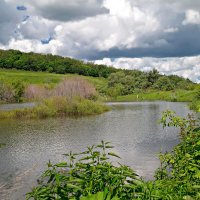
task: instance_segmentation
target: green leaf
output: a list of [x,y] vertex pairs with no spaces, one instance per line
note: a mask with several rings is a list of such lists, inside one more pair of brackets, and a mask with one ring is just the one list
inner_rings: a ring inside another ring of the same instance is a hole
[[109,152],[108,155],[119,158],[122,158],[116,154],[112,152]]
[[62,162],[60,163],[59,163],[53,166],[60,167],[67,167],[67,162]]
[[80,190],[81,192],[82,188],[79,187],[79,186],[71,184],[67,184],[67,187],[73,189]]

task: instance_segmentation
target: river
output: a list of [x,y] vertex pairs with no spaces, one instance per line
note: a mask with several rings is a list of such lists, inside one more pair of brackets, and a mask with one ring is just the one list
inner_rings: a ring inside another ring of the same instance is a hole
[[[36,120],[6,120],[0,121],[0,143],[4,143],[7,145],[0,149],[0,199],[5,200],[20,200],[25,199],[25,193],[30,190],[36,184],[36,180],[46,168],[46,163],[50,160],[53,162],[61,161],[65,158],[61,155],[71,150],[78,152],[85,150],[86,146],[99,143],[101,140],[110,141],[115,147],[114,152],[121,156],[120,163],[128,165],[135,169],[137,173],[147,179],[153,178],[154,171],[159,165],[157,154],[161,151],[165,152],[171,150],[178,142],[177,129],[171,128],[164,130],[158,122],[161,117],[161,112],[167,109],[174,110],[178,115],[185,116],[190,112],[186,103],[158,102],[136,102],[132,103],[108,103],[112,110],[101,115],[79,118],[67,118]],[[6,108],[9,109],[9,104]]]

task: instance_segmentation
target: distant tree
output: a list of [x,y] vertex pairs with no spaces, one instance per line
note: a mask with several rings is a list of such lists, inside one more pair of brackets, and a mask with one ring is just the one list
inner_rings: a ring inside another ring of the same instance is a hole
[[154,69],[148,72],[147,77],[148,81],[150,84],[151,85],[152,85],[158,80],[160,76],[159,71],[154,68]]
[[154,88],[161,90],[168,91],[172,90],[176,87],[171,83],[169,78],[165,76],[161,76],[163,77],[160,77],[154,85]]
[[126,76],[124,72],[122,71],[118,71],[120,72],[112,73],[108,78],[108,86],[111,87],[115,86],[117,84],[123,84],[125,82]]

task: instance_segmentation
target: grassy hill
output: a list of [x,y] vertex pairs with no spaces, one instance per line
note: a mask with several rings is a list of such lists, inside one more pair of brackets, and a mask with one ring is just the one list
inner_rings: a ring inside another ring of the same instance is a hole
[[36,72],[20,70],[12,69],[0,69],[0,80],[3,81],[10,83],[14,81],[20,80],[21,81],[27,84],[49,84],[53,86],[59,83],[61,80],[71,78],[80,77],[87,80],[94,85],[97,89],[97,90],[106,87],[107,85],[108,80],[102,77],[95,77],[85,76],[74,74],[58,74],[46,72]]
[[160,74],[156,69],[146,72],[135,70],[130,70],[118,69],[104,65],[98,65],[91,63],[86,63],[82,61],[70,58],[52,55],[50,54],[25,53],[14,50],[0,50],[0,102],[3,99],[1,93],[5,94],[7,89],[11,93],[17,93],[18,96],[22,95],[23,91],[22,90],[24,86],[26,87],[33,84],[45,86],[52,88],[59,84],[63,79],[80,78],[86,80],[93,85],[101,96],[106,97],[102,100],[121,101],[136,101],[155,100],[178,101],[185,101],[189,102],[193,101],[198,102],[196,97],[200,88],[199,84],[194,83],[188,79],[174,75],[170,75],[168,76]]

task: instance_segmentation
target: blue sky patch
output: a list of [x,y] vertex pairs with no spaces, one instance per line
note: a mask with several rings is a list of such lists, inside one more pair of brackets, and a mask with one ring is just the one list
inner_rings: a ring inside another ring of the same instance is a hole
[[22,4],[21,6],[17,6],[16,9],[19,11],[24,11],[28,9],[24,6]]
[[41,43],[44,44],[49,44],[49,43],[53,38],[50,36],[46,39],[41,40]]

